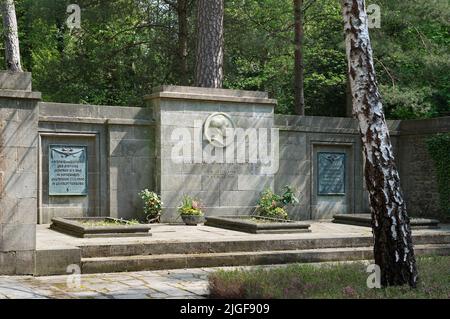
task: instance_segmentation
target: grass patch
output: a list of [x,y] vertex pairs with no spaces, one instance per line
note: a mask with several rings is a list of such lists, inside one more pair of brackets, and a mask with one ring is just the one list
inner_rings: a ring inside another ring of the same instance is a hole
[[90,227],[114,226],[129,226],[136,225],[140,224],[140,222],[136,220],[112,220],[106,219],[108,220],[97,220],[99,221],[91,220],[79,221],[83,226]]
[[322,299],[369,298],[379,299],[404,298],[410,299],[415,298],[422,298],[445,299],[450,298],[450,256],[443,257],[425,257],[417,259],[420,279],[417,289],[411,289],[407,286],[378,289],[368,289],[366,283],[368,275],[366,271],[367,265],[362,262],[346,264],[328,264],[324,265],[294,264],[279,268],[258,268],[250,270],[218,271],[209,276],[210,297],[228,299],[234,298],[241,299],[291,299],[318,298]]

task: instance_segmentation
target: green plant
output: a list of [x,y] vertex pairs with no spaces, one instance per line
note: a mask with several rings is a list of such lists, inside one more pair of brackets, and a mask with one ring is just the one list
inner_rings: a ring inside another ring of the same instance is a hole
[[450,256],[436,256],[432,257],[419,257],[417,261],[421,277],[416,290],[406,286],[394,286],[378,289],[367,289],[367,264],[362,262],[348,263],[340,263],[313,265],[309,264],[294,264],[273,268],[254,267],[245,269],[225,270],[219,270],[208,275],[210,298],[227,299],[257,299],[261,298],[270,299],[338,299],[347,298],[370,299],[410,299],[414,298],[425,299],[448,299],[450,290]]
[[258,200],[258,204],[257,208],[259,213],[259,216],[285,219],[289,218],[284,206],[291,205],[296,205],[299,201],[295,195],[293,190],[290,186],[285,186],[283,195],[279,195],[275,193],[270,189],[266,189],[261,195],[260,199]]
[[282,202],[285,206],[288,205],[294,205],[299,203],[299,199],[295,196],[294,190],[289,186],[287,185],[283,187],[284,191],[284,192],[282,196]]
[[144,203],[144,206],[143,206],[145,218],[147,221],[151,221],[157,219],[161,216],[163,202],[161,200],[160,196],[159,196],[154,192],[149,191],[148,189],[143,189],[139,194]]
[[437,172],[438,185],[440,201],[440,206],[442,210],[446,215],[446,217],[450,217],[450,156],[449,158],[450,150],[450,133],[445,133],[441,134],[437,134],[427,140],[428,148],[430,154],[434,161]]
[[179,212],[181,216],[203,216],[202,205],[200,201],[196,199],[195,199],[188,195],[184,195],[182,201],[182,203],[180,207],[178,207],[178,212]]

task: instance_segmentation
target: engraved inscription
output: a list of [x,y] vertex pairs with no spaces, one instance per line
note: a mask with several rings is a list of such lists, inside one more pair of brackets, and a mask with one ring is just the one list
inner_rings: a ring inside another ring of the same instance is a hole
[[345,195],[345,153],[319,152],[318,155],[318,195]]
[[62,145],[49,145],[49,195],[87,195],[88,184],[87,177],[87,146]]

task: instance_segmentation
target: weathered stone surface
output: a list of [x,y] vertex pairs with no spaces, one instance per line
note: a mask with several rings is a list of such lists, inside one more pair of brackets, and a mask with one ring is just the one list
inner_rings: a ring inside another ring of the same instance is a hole
[[[261,217],[253,217],[254,221],[247,216],[230,216],[208,217],[204,226],[210,226],[257,234],[262,233],[272,234],[289,233],[299,233],[310,232],[308,223],[296,222],[289,220],[280,220]],[[258,219],[266,221],[263,223],[259,223],[254,220],[259,220]]]
[[14,72],[0,71],[0,89],[7,90],[18,90],[31,92],[32,87],[31,78],[31,72]]
[[[363,214],[341,215],[338,214],[333,216],[333,222],[336,223],[361,226],[371,227],[372,219],[370,214]],[[411,218],[410,222],[412,229],[439,229],[439,221],[435,219],[421,218]]]
[[33,274],[34,260],[34,252],[36,245],[37,195],[37,164],[38,128],[37,104],[41,93],[31,92],[31,78],[29,73],[12,74],[0,72],[0,273],[7,274]]

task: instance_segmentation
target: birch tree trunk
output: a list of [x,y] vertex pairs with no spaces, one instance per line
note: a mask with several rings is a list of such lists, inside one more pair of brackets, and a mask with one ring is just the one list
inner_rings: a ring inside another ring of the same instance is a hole
[[370,39],[368,29],[368,21],[364,0],[342,0],[345,26],[346,46],[350,83],[353,100],[353,114],[357,118],[362,141],[365,160],[365,177],[371,207],[374,242],[374,253],[375,263],[381,268],[381,284],[385,286],[409,284],[412,288],[416,286],[418,277],[411,235],[410,223],[400,186],[399,175],[395,165],[390,138],[382,107],[381,98],[376,80]]
[[3,19],[3,27],[5,46],[5,55],[7,67],[8,70],[14,72],[22,72],[20,57],[19,43],[18,34],[17,21],[16,17],[14,1],[12,0],[0,0],[1,4],[1,11]]
[[303,26],[303,0],[293,0],[294,8],[295,32],[295,37],[294,41],[295,45],[295,64],[294,68],[295,72],[294,95],[294,110],[296,115],[305,115],[304,90],[304,71],[303,48],[304,29]]
[[223,83],[223,63],[224,47],[223,28],[224,6],[224,0],[197,0],[197,34],[196,77],[196,85],[202,87],[221,88]]

